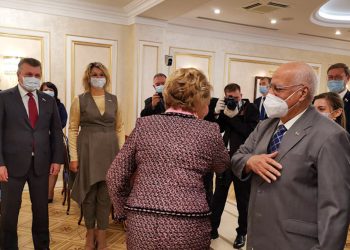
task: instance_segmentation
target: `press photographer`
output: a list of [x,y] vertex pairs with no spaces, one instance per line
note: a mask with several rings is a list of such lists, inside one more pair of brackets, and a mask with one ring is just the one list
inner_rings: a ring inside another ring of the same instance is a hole
[[[240,145],[244,143],[248,136],[252,132],[259,121],[259,111],[253,103],[250,103],[248,99],[242,99],[241,89],[239,85],[234,83],[230,83],[224,89],[225,97],[218,100],[215,108],[216,120],[220,127],[220,131],[224,133],[223,138],[225,144],[231,156],[233,155]],[[212,228],[211,236],[214,239],[218,237],[218,228],[220,224],[221,216],[224,209],[230,185],[233,181],[239,216],[238,221],[237,236],[232,247],[239,249],[245,245],[245,236],[247,232],[247,220],[248,206],[250,191],[250,180],[243,182],[233,175],[231,169],[228,169],[222,176],[216,176],[216,186],[212,202],[212,214],[211,218]]]
[[165,110],[163,98],[162,93],[163,93],[164,85],[166,81],[166,77],[167,76],[162,73],[157,73],[153,78],[153,86],[155,90],[155,92],[152,97],[147,98],[145,101],[145,106],[140,115],[142,117],[156,114],[160,114],[164,112]]

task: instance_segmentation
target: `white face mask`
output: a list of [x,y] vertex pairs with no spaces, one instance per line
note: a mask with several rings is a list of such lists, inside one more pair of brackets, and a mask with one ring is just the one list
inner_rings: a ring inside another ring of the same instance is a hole
[[330,119],[331,119],[330,115],[332,114],[328,112],[319,112],[320,114]]
[[103,88],[106,83],[106,78],[102,77],[104,78],[92,77],[90,80],[91,87],[92,86],[96,88]]
[[294,92],[284,100],[276,96],[269,93],[266,96],[266,98],[263,104],[268,118],[279,118],[284,117],[289,112],[287,111],[295,107],[298,103],[298,102],[289,109],[286,101],[295,94],[295,93],[301,89],[300,87],[299,89]]
[[55,95],[54,91],[48,90],[47,90],[43,91],[43,92],[51,96],[52,97],[56,96]]
[[32,92],[36,90],[40,87],[40,79],[39,79],[35,77],[23,77],[23,86],[27,91]]

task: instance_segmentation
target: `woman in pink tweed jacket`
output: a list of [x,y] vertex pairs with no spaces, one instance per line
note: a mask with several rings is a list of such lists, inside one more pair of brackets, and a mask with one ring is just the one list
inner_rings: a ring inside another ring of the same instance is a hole
[[[113,162],[107,174],[107,183],[110,195],[115,211],[115,216],[120,220],[127,220],[127,247],[132,250],[153,249],[196,249],[201,250],[210,248],[210,210],[207,202],[203,180],[204,175],[210,171],[222,172],[229,166],[229,157],[220,134],[218,125],[202,120],[208,111],[211,87],[203,73],[193,68],[176,70],[168,79],[163,94],[167,111],[163,114],[139,118],[134,129]],[[130,180],[133,175],[133,187],[130,186]]]

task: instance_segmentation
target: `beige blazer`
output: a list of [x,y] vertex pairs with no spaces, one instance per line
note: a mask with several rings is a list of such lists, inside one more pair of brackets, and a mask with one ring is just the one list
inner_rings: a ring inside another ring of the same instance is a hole
[[[271,184],[264,181],[260,176],[253,174],[248,220],[248,241],[247,250],[301,250],[305,249],[340,250],[344,248],[349,224],[350,202],[350,135],[336,123],[318,113],[313,107],[309,107],[306,111],[293,125],[284,136],[279,149],[279,153],[276,159],[283,167],[280,178]],[[248,159],[253,155],[266,153],[268,144],[280,119],[268,119],[260,123],[232,158],[232,170],[238,177],[242,178],[242,172]]]

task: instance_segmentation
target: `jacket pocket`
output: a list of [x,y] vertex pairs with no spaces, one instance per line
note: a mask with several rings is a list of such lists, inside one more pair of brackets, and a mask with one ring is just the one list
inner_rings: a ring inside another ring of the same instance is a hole
[[299,220],[292,219],[288,219],[288,220],[283,221],[283,225],[284,229],[286,232],[296,234],[310,237],[318,239],[318,235],[317,224],[315,223],[307,222]]

